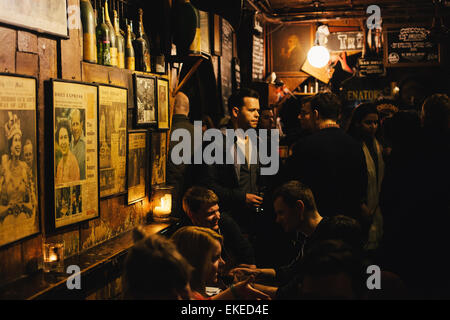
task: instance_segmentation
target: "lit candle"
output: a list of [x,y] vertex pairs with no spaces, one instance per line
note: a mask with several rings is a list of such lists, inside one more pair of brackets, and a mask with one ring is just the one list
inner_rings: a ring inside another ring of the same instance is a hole
[[161,206],[156,206],[154,209],[154,214],[161,215],[167,215],[171,213],[172,195],[170,194],[165,194],[160,200]]

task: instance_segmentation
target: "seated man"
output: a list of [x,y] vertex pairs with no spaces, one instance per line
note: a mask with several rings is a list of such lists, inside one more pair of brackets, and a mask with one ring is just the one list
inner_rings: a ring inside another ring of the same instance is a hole
[[271,268],[263,269],[234,268],[229,274],[238,278],[244,276],[253,275],[257,277],[274,280],[279,287],[260,285],[255,284],[255,287],[278,299],[286,299],[297,298],[298,294],[298,289],[302,267],[303,252],[314,243],[321,240],[336,239],[343,240],[357,250],[362,250],[362,240],[361,229],[358,223],[354,219],[345,216],[323,217],[318,212],[312,191],[309,188],[298,181],[290,181],[277,189],[274,193],[274,209],[277,217],[276,220],[283,228],[285,232],[297,232],[297,257],[288,265],[275,269]]
[[224,243],[222,256],[228,266],[234,266],[239,265],[252,268],[255,267],[255,259],[253,249],[248,240],[244,238],[239,227],[233,219],[226,213],[220,213],[218,204],[219,200],[216,194],[211,190],[199,186],[195,186],[188,189],[183,198],[183,208],[186,216],[173,226],[161,232],[165,236],[170,237],[175,231],[184,226],[192,225],[209,228],[222,235],[224,239]]

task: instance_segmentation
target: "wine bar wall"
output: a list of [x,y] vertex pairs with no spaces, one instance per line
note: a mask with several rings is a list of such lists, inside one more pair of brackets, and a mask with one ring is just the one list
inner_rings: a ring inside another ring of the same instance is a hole
[[[0,25],[0,72],[33,76],[38,79],[38,118],[37,125],[38,129],[39,175],[43,178],[39,180],[41,223],[41,233],[36,236],[0,248],[0,287],[37,271],[42,261],[42,244],[44,240],[65,240],[65,257],[74,256],[106,241],[124,233],[144,221],[149,205],[147,198],[128,207],[126,194],[114,197],[100,201],[100,218],[92,220],[66,228],[59,232],[47,233],[45,227],[47,223],[45,211],[49,209],[45,199],[45,193],[51,186],[45,185],[46,163],[50,162],[50,156],[45,153],[50,142],[44,140],[46,114],[51,110],[44,99],[44,81],[55,78],[93,83],[102,83],[126,87],[128,91],[128,102],[129,120],[134,104],[132,75],[134,71],[128,63],[120,66],[104,66],[95,61],[96,54],[89,56],[89,51],[84,51],[84,62],[83,57],[83,36],[80,23],[71,23],[71,15],[79,15],[80,1],[82,5],[85,0],[68,0],[69,37],[65,39],[31,31],[27,31],[7,25]],[[121,7],[126,6],[128,2],[111,0],[114,6],[119,8],[119,14],[123,14]],[[168,75],[158,74],[158,77],[169,79]],[[132,128],[132,121],[128,120],[128,129]],[[94,5],[99,9],[99,1]],[[77,21],[77,16],[73,16],[73,21]],[[91,47],[91,52],[99,49]],[[120,282],[115,281],[118,287]]]

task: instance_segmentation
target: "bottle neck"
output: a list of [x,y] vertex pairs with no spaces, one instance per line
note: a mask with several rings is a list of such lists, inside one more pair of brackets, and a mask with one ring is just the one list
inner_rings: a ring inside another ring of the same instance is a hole
[[117,11],[114,10],[113,13],[114,11],[114,29],[116,33],[119,33],[119,23],[118,18]]
[[105,23],[105,9],[106,8],[102,7],[102,23]]
[[108,6],[108,2],[109,1],[105,0],[105,7],[104,5],[105,11],[105,18],[107,23],[111,23],[109,15]]

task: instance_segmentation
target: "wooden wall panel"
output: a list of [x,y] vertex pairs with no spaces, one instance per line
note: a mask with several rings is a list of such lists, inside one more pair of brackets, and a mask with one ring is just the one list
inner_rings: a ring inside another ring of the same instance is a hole
[[26,75],[38,77],[38,55],[33,53],[20,52],[16,52],[16,73]]
[[16,47],[16,43],[17,31],[0,26],[0,41],[1,45],[0,56],[0,72],[8,72],[15,73],[15,61]]
[[38,53],[38,39],[37,35],[29,32],[21,31],[19,30],[17,33],[17,38],[18,50],[24,52],[34,53]]

